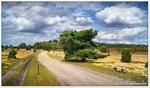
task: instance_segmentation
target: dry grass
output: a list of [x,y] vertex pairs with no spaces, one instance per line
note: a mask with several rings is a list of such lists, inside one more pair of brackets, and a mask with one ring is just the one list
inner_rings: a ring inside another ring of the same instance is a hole
[[33,52],[34,51],[29,51],[28,49],[28,51],[24,49],[19,49],[17,52],[16,58],[19,58],[20,59],[32,54]]
[[[128,72],[138,73],[144,75],[142,76],[147,76],[148,70],[149,69],[145,68],[145,64],[148,60],[148,53],[146,52],[136,52],[132,54],[132,59],[131,63],[121,63],[120,61],[121,57],[121,53],[117,52],[118,51],[114,51],[109,54],[111,55],[107,57],[102,59],[98,59],[94,61],[93,65],[106,67],[111,68],[116,67],[120,69],[123,68]],[[64,52],[57,52],[59,51],[55,52],[51,51],[52,52],[48,52],[49,56],[53,57],[54,58],[58,58],[62,60],[64,57]]]
[[16,59],[12,58],[8,59],[8,56],[10,49],[4,49],[6,50],[2,51],[2,75],[4,75],[14,66],[22,59],[22,60],[26,57],[32,54],[32,51],[28,51],[24,49],[21,49],[17,51],[17,53],[16,58],[18,59]]
[[54,57],[61,60],[64,59],[65,54],[64,56],[64,52],[60,51],[57,51],[53,52],[55,51],[49,51],[51,52],[47,52],[49,56]]
[[[148,70],[149,69],[145,68],[145,64],[148,60],[148,53],[146,52],[136,52],[132,54],[132,59],[131,63],[127,63],[125,64],[120,62],[121,58],[121,54],[118,52],[112,52],[109,54],[111,55],[103,59],[99,59],[95,61],[97,63],[94,63],[95,65],[107,67],[111,68],[115,67],[119,68],[123,68],[128,72],[139,73],[143,75],[143,76],[147,76]],[[121,66],[122,65],[124,66]]]

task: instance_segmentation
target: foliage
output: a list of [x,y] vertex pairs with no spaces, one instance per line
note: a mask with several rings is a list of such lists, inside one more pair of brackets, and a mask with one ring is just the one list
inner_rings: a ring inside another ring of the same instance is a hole
[[32,48],[33,47],[29,44],[30,45],[26,46],[26,50],[31,50]]
[[15,50],[11,50],[9,53],[8,58],[16,58],[17,51]]
[[59,40],[52,40],[54,41],[49,40],[51,41],[40,42],[36,42],[33,47],[35,48],[33,49],[43,49],[49,51],[54,50],[54,51],[62,49],[61,48],[61,47],[58,41]]
[[109,51],[109,50],[106,46],[102,46],[100,49],[100,51],[104,53],[108,53]]
[[20,43],[18,47],[19,48],[25,49],[26,47],[26,43]]
[[36,50],[36,49],[34,49],[33,51],[35,54]]
[[80,50],[75,53],[76,57],[81,58],[81,60],[85,60],[87,58],[94,59],[103,58],[107,56],[108,55],[99,54],[94,51],[95,50],[89,49],[82,49],[84,50]]
[[148,62],[146,62],[145,67],[148,67]]
[[[79,57],[83,59],[84,60],[86,58],[91,58],[91,57],[93,58],[92,54],[90,57],[90,53],[94,53],[94,51],[89,49],[92,49],[94,46],[94,42],[91,40],[97,35],[97,31],[95,31],[92,29],[88,29],[88,30],[76,31],[65,31],[61,34],[59,40],[60,38],[60,43],[65,53],[65,59],[69,59]],[[90,50],[87,50],[88,49]]]
[[104,43],[95,42],[96,48],[101,48],[99,47],[106,46],[107,48],[111,48],[115,49],[120,50],[124,48],[129,48],[133,50],[135,52],[148,52],[148,45],[140,44],[112,44],[106,43],[108,44]]
[[127,63],[131,62],[131,55],[132,55],[130,50],[128,49],[123,49],[122,52],[121,62],[126,62]]

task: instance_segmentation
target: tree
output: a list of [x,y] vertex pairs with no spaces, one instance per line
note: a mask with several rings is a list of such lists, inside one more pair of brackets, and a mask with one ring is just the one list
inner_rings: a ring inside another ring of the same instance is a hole
[[20,43],[18,47],[19,48],[25,49],[26,47],[26,43]]
[[8,45],[5,45],[4,48],[7,49],[9,48]]
[[31,50],[32,46],[29,44],[30,45],[26,46],[26,50]]
[[104,53],[108,53],[109,51],[109,50],[106,46],[102,46],[100,49],[100,51]]
[[15,48],[12,46],[12,44],[8,47],[11,49]]
[[[92,29],[87,29],[89,30],[84,30],[80,31],[76,32],[78,31],[65,31],[61,34],[59,40],[60,38],[60,43],[65,53],[65,59],[71,59],[69,58],[76,55],[78,57],[82,57],[83,61],[84,60],[86,56],[84,50],[85,49],[90,49],[93,50],[94,44],[92,40],[97,35],[97,31],[96,31]],[[83,52],[83,58],[82,55],[76,54],[78,52]],[[91,50],[87,50],[89,51]]]
[[148,67],[148,62],[146,62],[145,67]]
[[131,55],[132,55],[130,50],[128,49],[123,49],[122,52],[121,62],[130,63],[131,61]]
[[15,50],[11,50],[9,53],[8,58],[16,58],[16,56],[17,52]]

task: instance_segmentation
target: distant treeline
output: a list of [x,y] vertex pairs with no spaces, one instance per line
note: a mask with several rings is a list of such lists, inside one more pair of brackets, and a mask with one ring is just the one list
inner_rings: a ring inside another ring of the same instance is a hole
[[[25,49],[29,50],[34,49],[43,49],[48,51],[52,51],[52,50],[54,51],[63,50],[58,40],[49,40],[51,41],[37,42],[33,45],[28,44],[30,45],[25,44],[27,43],[22,43],[17,46],[14,46],[10,45],[10,46],[7,45],[3,46],[2,44],[2,50],[5,49],[10,48]],[[93,48],[100,49],[100,47],[104,46],[110,49],[114,49],[117,50],[125,48],[129,48],[134,50],[136,52],[147,52],[148,50],[148,45],[140,44],[112,44],[104,43],[94,42],[93,47]]]
[[148,52],[148,45],[140,44],[110,44],[106,43],[108,44],[104,43],[101,43],[95,42],[96,46],[96,48],[101,48],[99,47],[106,46],[108,48],[116,49],[117,50],[125,48],[133,49],[135,52]]

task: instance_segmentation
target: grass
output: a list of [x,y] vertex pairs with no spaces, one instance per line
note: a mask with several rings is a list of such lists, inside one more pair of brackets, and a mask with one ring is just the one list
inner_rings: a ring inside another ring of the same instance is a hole
[[[62,58],[65,57],[61,54],[63,53],[61,51],[59,55],[59,52],[56,53],[50,52],[51,53],[47,52],[48,54],[51,58],[55,58],[66,62],[72,64],[87,68],[99,72],[112,75],[125,79],[135,81],[140,83],[145,82],[143,83],[148,83],[148,78],[147,76],[143,76],[142,73],[133,73],[132,71],[127,73],[123,74],[113,71],[112,67],[107,67],[108,62],[109,64],[112,63],[120,61],[120,58],[118,57],[122,56],[117,53],[111,54],[110,55],[110,56],[104,59],[100,59],[97,61],[95,61],[96,63],[79,62],[66,61]],[[139,56],[141,57],[138,57],[139,61],[144,58],[144,62],[148,61],[146,60],[148,59],[144,57],[147,57],[147,54],[146,53],[142,54],[144,53],[141,54],[137,53],[139,54],[134,54],[133,57],[133,61],[137,61],[136,57]],[[135,69],[139,69],[141,67],[138,67],[140,63],[131,63],[133,64],[129,64],[130,68],[132,68],[131,70]],[[141,62],[142,64],[143,66],[143,61]],[[149,71],[146,71],[146,75],[147,73]],[[145,66],[144,68],[146,69]],[[142,59],[139,59],[140,58]],[[131,66],[132,65],[134,66]],[[143,67],[142,68],[143,70]]]
[[65,59],[64,58],[64,53],[63,52],[55,51],[56,52],[51,51],[46,53],[51,57],[54,58],[61,60]]
[[[56,78],[54,74],[47,69],[41,64],[37,61],[37,58],[38,54],[35,55],[35,56],[31,61],[29,65],[29,67],[24,81],[23,85],[28,86],[59,86],[60,85]],[[37,67],[39,63],[39,67],[40,71],[39,69],[39,75],[37,70],[38,68]]]
[[24,61],[16,70],[9,79],[3,82],[2,83],[3,86],[12,86],[13,84],[13,82],[17,76],[18,76],[24,65],[31,56],[31,55],[27,57],[23,60],[21,61]]
[[109,68],[101,66],[97,66],[91,63],[84,63],[80,62],[76,63],[70,62],[69,63],[83,67],[93,70],[97,71],[98,72],[104,73],[116,76],[120,78],[124,78],[123,79],[135,81],[141,83],[148,83],[148,78],[144,76],[141,75],[141,74],[129,72],[129,73],[122,74],[114,71],[113,70],[112,68]]
[[16,59],[12,58],[9,59],[7,58],[9,53],[10,49],[5,49],[7,50],[2,51],[2,77],[4,75],[17,64],[29,57],[32,53],[31,51],[26,51],[25,49],[21,49],[17,51],[17,55],[16,56],[17,58]]

